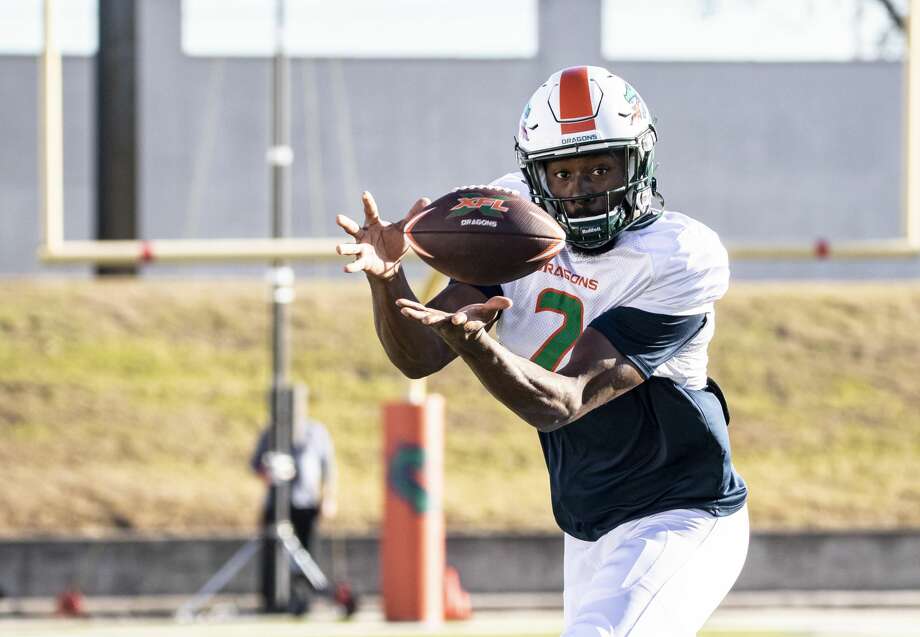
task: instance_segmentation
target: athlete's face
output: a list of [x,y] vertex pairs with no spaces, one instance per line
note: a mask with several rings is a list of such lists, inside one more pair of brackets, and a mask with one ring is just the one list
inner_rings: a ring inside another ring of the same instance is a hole
[[[602,214],[607,211],[607,198],[603,195],[606,191],[624,187],[626,178],[623,160],[621,154],[605,153],[579,156],[548,161],[545,165],[547,184],[552,195],[556,197],[576,197],[590,195],[601,195],[580,200],[564,202],[566,214],[571,218],[587,217]],[[611,209],[622,202],[624,193],[611,194]]]

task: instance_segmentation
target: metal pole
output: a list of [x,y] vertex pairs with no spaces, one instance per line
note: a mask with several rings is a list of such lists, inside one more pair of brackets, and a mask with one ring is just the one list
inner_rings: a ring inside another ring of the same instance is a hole
[[181,621],[189,621],[193,619],[198,611],[213,598],[216,593],[223,589],[246,564],[253,555],[259,550],[261,543],[257,537],[245,543],[204,585],[196,594],[176,611],[175,618]]
[[[290,236],[290,167],[293,157],[289,142],[290,133],[289,96],[290,71],[285,42],[285,0],[275,0],[275,54],[273,60],[272,88],[273,94],[272,145],[266,156],[271,167],[272,187],[272,235],[276,240]],[[289,383],[289,351],[287,306],[293,299],[293,271],[281,258],[272,262],[272,327],[271,448],[274,453],[290,456],[292,423],[292,392]],[[272,527],[273,571],[271,598],[271,610],[282,611],[289,607],[291,581],[288,555],[281,539],[283,530],[290,527],[290,480],[274,480],[271,494],[274,516]]]
[[920,0],[911,0],[909,4],[909,14],[907,18],[907,47],[905,65],[905,138],[904,177],[905,181],[904,194],[904,230],[908,244],[916,248],[920,248],[920,16]]
[[[137,23],[138,0],[98,0],[99,43],[95,61],[96,121],[96,240],[132,240],[138,237],[137,202],[138,198],[138,155],[137,70],[138,50]],[[97,275],[136,275],[138,269],[133,265],[111,265],[101,264],[96,267]]]
[[63,224],[63,158],[61,55],[57,47],[53,21],[54,5],[53,0],[43,0],[43,20],[44,42],[40,61],[41,75],[39,97],[41,118],[40,141],[40,178],[43,243],[56,249],[64,241]]

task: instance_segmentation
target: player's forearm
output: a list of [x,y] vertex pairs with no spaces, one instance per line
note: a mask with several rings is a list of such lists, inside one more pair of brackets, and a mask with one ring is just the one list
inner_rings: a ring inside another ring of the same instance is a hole
[[585,404],[583,400],[586,382],[581,378],[565,376],[545,369],[529,360],[514,354],[482,331],[477,339],[453,344],[453,348],[472,370],[490,393],[523,420],[540,431],[551,431],[568,424],[582,415]]
[[375,329],[383,348],[393,364],[409,378],[421,378],[439,370],[452,360],[453,354],[445,342],[427,327],[403,316],[394,302],[400,298],[416,299],[403,273],[400,271],[391,281],[385,281],[375,277],[367,276],[371,289]]

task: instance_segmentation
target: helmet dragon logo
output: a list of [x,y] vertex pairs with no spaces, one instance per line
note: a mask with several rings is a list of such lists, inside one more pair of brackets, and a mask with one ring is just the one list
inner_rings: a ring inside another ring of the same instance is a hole
[[629,113],[619,113],[623,117],[628,117],[630,120],[630,124],[634,124],[640,121],[644,118],[648,118],[648,114],[645,105],[635,90],[630,84],[626,83],[625,86],[624,99],[631,105],[632,109]]
[[[522,137],[525,141],[529,141],[529,135],[527,126],[526,121],[530,114],[531,110],[530,102],[528,103],[521,117],[520,124],[520,133]],[[536,129],[536,126],[532,127]]]

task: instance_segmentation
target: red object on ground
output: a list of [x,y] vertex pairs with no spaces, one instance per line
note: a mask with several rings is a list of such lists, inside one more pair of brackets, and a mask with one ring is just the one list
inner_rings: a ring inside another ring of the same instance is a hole
[[815,242],[814,250],[816,258],[821,259],[825,259],[829,257],[830,253],[830,246],[828,241],[824,239],[820,239]]
[[455,567],[449,565],[445,568],[444,579],[444,618],[447,620],[466,620],[472,618],[472,607],[469,593],[463,589],[458,571]]
[[342,608],[345,618],[351,618],[357,610],[357,600],[353,593],[349,584],[345,583],[338,583],[335,587],[333,598],[336,603]]
[[58,615],[74,617],[86,615],[83,603],[83,597],[80,591],[76,589],[69,589],[57,597],[56,611]]

